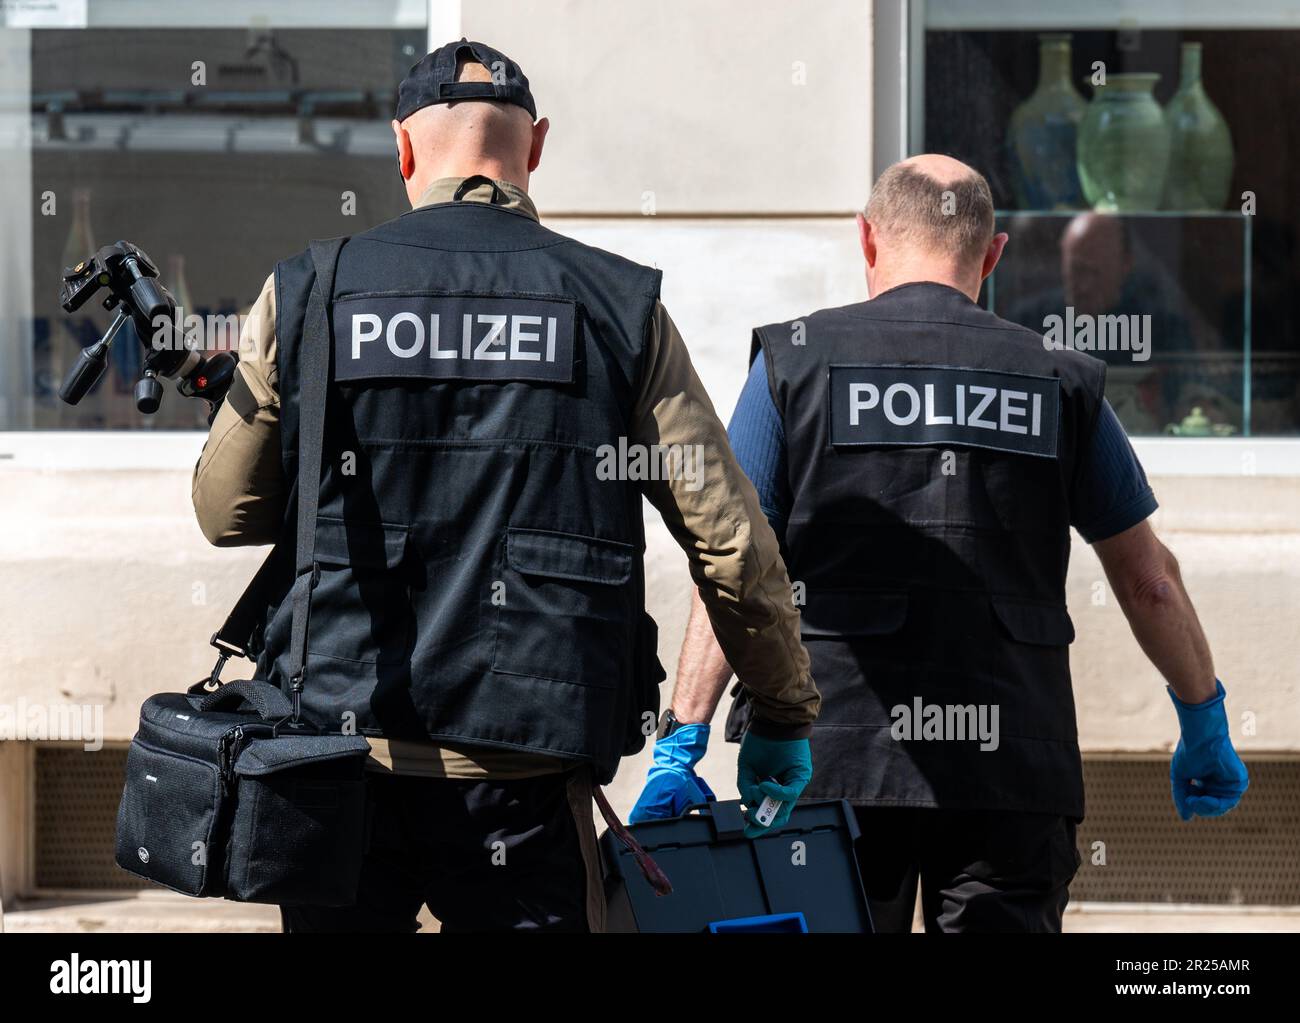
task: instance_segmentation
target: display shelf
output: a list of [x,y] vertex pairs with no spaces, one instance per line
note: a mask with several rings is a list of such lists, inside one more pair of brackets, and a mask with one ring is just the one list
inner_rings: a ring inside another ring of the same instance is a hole
[[1267,432],[1285,432],[1294,391],[1300,387],[1300,357],[1293,351],[1260,349],[1252,333],[1252,263],[1253,216],[1227,211],[1169,211],[1109,213],[1086,210],[1001,210],[996,213],[996,228],[1011,235],[1002,260],[985,285],[982,301],[992,312],[1042,333],[1052,341],[1087,351],[1108,363],[1108,394],[1129,433],[1146,436],[1252,436],[1262,415]]

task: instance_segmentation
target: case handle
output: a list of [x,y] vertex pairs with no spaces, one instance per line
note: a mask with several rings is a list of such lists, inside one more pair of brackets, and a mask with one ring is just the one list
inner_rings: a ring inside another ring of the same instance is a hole
[[263,719],[272,720],[289,715],[292,711],[292,704],[281,690],[263,681],[255,680],[234,681],[200,697],[197,709],[202,712],[223,709],[232,709],[242,704],[250,705]]

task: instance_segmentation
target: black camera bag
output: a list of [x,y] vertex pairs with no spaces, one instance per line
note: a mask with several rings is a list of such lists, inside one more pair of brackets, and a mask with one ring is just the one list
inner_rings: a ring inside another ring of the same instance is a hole
[[286,905],[346,905],[354,902],[364,849],[366,815],[364,766],[370,745],[359,735],[327,734],[299,714],[305,675],[311,592],[318,578],[314,556],[326,400],[330,373],[330,337],[327,308],[342,239],[311,243],[317,274],[304,325],[295,576],[292,592],[291,694],[261,679],[220,684],[219,672],[231,655],[247,656],[269,583],[279,566],[275,549],[212,641],[221,653],[211,676],[181,693],[159,694],[144,702],[138,731],[128,752],[125,786],[117,818],[116,861],[124,869],[187,895]]
[[278,904],[346,905],[353,901],[364,847],[365,801],[363,766],[370,745],[360,736],[299,734],[279,724],[291,714],[291,703],[280,690],[260,680],[225,684],[212,693],[160,694],[149,699],[142,708],[140,726],[128,752],[126,781],[117,821],[116,860],[120,867],[186,895]]

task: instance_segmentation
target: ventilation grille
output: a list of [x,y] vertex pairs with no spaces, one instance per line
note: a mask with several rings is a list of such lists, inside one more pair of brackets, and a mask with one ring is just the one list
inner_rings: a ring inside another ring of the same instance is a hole
[[116,816],[125,778],[126,748],[103,748],[92,753],[80,748],[40,745],[35,748],[35,885],[40,889],[137,890],[152,885],[119,868],[114,861]]
[[[1300,760],[1250,759],[1251,786],[1238,808],[1224,818],[1183,822],[1177,819],[1170,799],[1167,760],[1084,759],[1088,816],[1077,832],[1083,862],[1070,889],[1072,901],[1300,906]],[[105,748],[95,752],[38,744],[35,750],[35,884],[42,889],[137,890],[151,885],[115,866],[113,850],[117,808],[124,782],[126,749]],[[1105,864],[1093,862],[1104,853]]]
[[1084,759],[1087,817],[1078,830],[1079,851],[1084,860],[1071,887],[1071,901],[1245,905],[1300,905],[1300,760],[1249,759],[1250,788],[1235,811],[1221,818],[1180,821],[1172,805],[1167,760]]

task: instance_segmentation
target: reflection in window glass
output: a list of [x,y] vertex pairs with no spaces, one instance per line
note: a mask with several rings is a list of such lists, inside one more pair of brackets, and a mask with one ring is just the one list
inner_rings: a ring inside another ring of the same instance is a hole
[[[8,362],[30,365],[29,403],[8,405],[0,429],[206,428],[205,405],[176,395],[169,382],[160,412],[149,418],[137,413],[132,396],[144,353],[136,336],[122,336],[114,345],[110,368],[93,392],[74,409],[58,401],[57,388],[80,348],[96,340],[111,318],[94,300],[69,317],[57,303],[61,271],[117,239],[128,239],[148,252],[184,314],[199,317],[204,348],[235,347],[239,314],[246,313],[276,261],[300,251],[309,239],[355,233],[406,209],[389,127],[397,83],[424,49],[424,31],[333,29],[259,30],[93,30],[31,32],[32,181],[36,199],[54,196],[53,216],[38,205],[33,221],[31,359]],[[192,62],[202,59],[202,82]]]
[[952,154],[985,172],[1011,243],[983,298],[1000,314],[1040,331],[1063,331],[1109,364],[1108,394],[1131,433],[1206,436],[1300,434],[1300,299],[1292,285],[1300,266],[1300,156],[1279,111],[1300,102],[1300,80],[1292,71],[1300,55],[1300,32],[1289,30],[1179,30],[1172,28],[1028,31],[1009,23],[1004,30],[931,29],[925,33],[922,148]]

